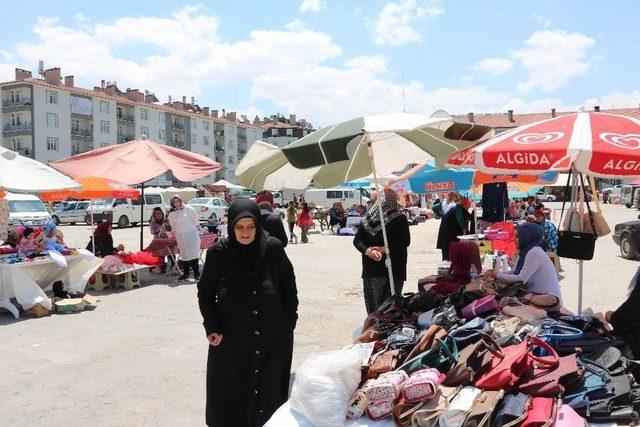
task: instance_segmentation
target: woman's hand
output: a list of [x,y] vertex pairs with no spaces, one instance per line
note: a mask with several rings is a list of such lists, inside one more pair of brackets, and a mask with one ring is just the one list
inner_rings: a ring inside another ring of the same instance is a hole
[[213,333],[206,337],[210,345],[214,347],[218,346],[221,342],[223,338],[222,334],[214,333]]
[[487,270],[484,274],[484,277],[491,279],[495,279],[497,275],[496,271],[493,269],[489,269],[491,270]]
[[378,250],[373,247],[369,247],[365,252],[365,256],[366,255],[375,261],[379,261],[382,259],[382,255]]

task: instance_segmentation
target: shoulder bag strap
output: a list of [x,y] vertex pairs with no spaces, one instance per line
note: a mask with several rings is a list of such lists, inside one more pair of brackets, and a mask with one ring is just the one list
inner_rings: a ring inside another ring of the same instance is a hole
[[567,183],[565,187],[565,191],[564,193],[562,209],[560,218],[558,226],[558,230],[561,230],[562,226],[562,221],[564,213],[566,202],[568,197],[570,197],[570,192],[569,194],[570,187],[571,173],[572,172],[568,173]]
[[586,192],[586,189],[584,185],[584,181],[582,173],[579,173],[582,189],[590,220],[592,228],[593,233],[596,237],[597,236],[597,232],[594,221],[592,212],[589,205],[588,196]]

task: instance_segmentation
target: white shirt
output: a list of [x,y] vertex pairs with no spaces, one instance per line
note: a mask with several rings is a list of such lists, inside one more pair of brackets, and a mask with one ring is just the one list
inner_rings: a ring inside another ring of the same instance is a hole
[[173,230],[177,233],[182,233],[194,231],[196,230],[199,223],[198,214],[192,206],[184,205],[182,209],[171,211],[168,216],[169,222]]
[[553,263],[545,251],[541,247],[537,246],[527,252],[525,259],[524,264],[519,274],[513,274],[514,270],[504,271],[497,274],[498,279],[511,283],[519,282],[520,281],[525,283],[524,289],[533,293],[540,294],[548,294],[553,295],[560,299],[561,295],[560,287],[558,277]]

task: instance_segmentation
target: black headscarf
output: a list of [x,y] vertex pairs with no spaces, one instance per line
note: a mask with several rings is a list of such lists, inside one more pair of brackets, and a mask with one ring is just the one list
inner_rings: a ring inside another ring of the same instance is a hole
[[[233,201],[229,207],[228,212],[228,240],[230,249],[241,258],[241,261],[249,265],[256,265],[261,260],[261,251],[262,229],[260,223],[261,214],[258,205],[253,201],[247,198],[238,198]],[[237,221],[244,218],[253,218],[256,228],[256,233],[254,241],[248,245],[241,244],[236,239],[234,228]]]

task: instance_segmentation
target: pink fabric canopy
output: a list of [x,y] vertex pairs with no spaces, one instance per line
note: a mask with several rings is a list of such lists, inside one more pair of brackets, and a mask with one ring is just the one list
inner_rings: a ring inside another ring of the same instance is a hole
[[147,139],[139,139],[121,144],[105,147],[50,163],[53,168],[74,178],[80,178],[90,176],[112,179],[128,185],[140,184],[156,177],[170,170],[176,178],[182,181],[192,181],[207,176],[221,168],[221,165],[208,157],[183,150],[155,143]]

